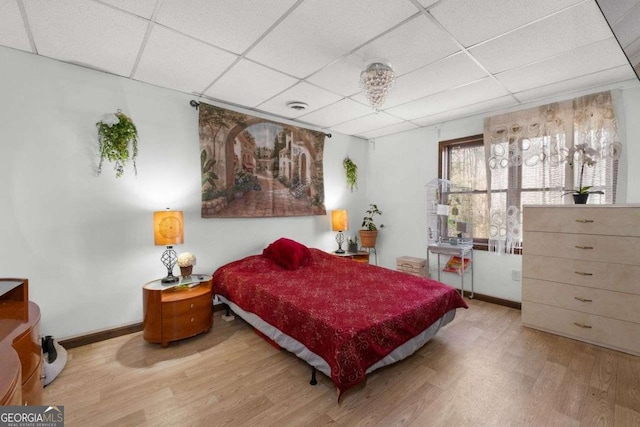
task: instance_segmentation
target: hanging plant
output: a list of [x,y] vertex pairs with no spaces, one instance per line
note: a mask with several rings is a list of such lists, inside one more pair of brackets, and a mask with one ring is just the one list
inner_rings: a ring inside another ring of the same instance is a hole
[[122,177],[124,170],[124,166],[128,160],[132,160],[133,164],[134,172],[137,176],[136,158],[138,153],[138,134],[135,126],[131,119],[119,110],[114,114],[107,114],[97,123],[100,157],[100,161],[98,167],[98,176],[102,171],[102,164],[105,159],[114,163],[114,169],[116,173],[116,178]]
[[343,161],[343,165],[345,170],[346,175],[347,185],[353,193],[354,188],[357,188],[357,178],[358,180],[357,172],[358,166],[347,156]]

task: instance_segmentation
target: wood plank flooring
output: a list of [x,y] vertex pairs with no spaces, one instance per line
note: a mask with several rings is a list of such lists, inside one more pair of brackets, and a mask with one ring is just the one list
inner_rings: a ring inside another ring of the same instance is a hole
[[346,392],[341,402],[330,379],[319,373],[317,387],[309,386],[310,367],[287,351],[278,351],[260,338],[239,318],[229,323],[222,321],[219,312],[215,313],[214,328],[207,334],[174,343],[167,348],[144,342],[140,332],[69,350],[67,366],[56,380],[44,389],[43,404],[65,405],[65,426],[308,426],[317,425],[358,426],[365,425],[388,426],[640,426],[640,358],[523,327],[518,310],[469,299],[470,309],[458,311],[455,320],[440,331],[434,339],[408,359],[381,369],[368,376],[366,383]]

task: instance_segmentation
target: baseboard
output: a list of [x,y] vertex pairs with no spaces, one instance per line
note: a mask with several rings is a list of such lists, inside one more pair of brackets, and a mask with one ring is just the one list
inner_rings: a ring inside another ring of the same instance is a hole
[[[90,344],[125,335],[141,331],[143,330],[143,322],[133,324],[83,335],[58,341],[58,343],[66,349],[74,348]],[[224,310],[224,304],[214,304],[213,311],[215,312]]]
[[143,323],[136,323],[129,325],[115,328],[79,336],[59,341],[59,344],[63,346],[65,349],[69,349],[78,347],[109,339],[141,331],[143,330]]
[[[521,311],[521,304],[520,302],[508,300],[486,295],[481,294],[477,293],[474,293],[474,297],[473,299],[494,304],[516,309]],[[468,291],[464,291],[464,296],[470,298],[471,294],[472,293]]]

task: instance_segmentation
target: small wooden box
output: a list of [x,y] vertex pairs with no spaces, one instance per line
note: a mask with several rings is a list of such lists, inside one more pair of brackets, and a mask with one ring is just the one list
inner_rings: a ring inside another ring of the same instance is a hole
[[407,256],[403,256],[396,259],[396,269],[403,272],[417,276],[422,277],[429,277],[429,274],[427,264],[427,260],[422,258],[418,258]]

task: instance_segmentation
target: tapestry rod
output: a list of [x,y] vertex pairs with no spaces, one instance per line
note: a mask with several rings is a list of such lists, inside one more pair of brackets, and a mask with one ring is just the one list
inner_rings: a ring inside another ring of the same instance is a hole
[[[190,106],[194,107],[197,111],[199,109],[200,103],[194,100],[192,100],[189,102]],[[327,133],[323,132],[324,134],[327,138],[331,138],[332,136],[332,134],[331,133]]]

